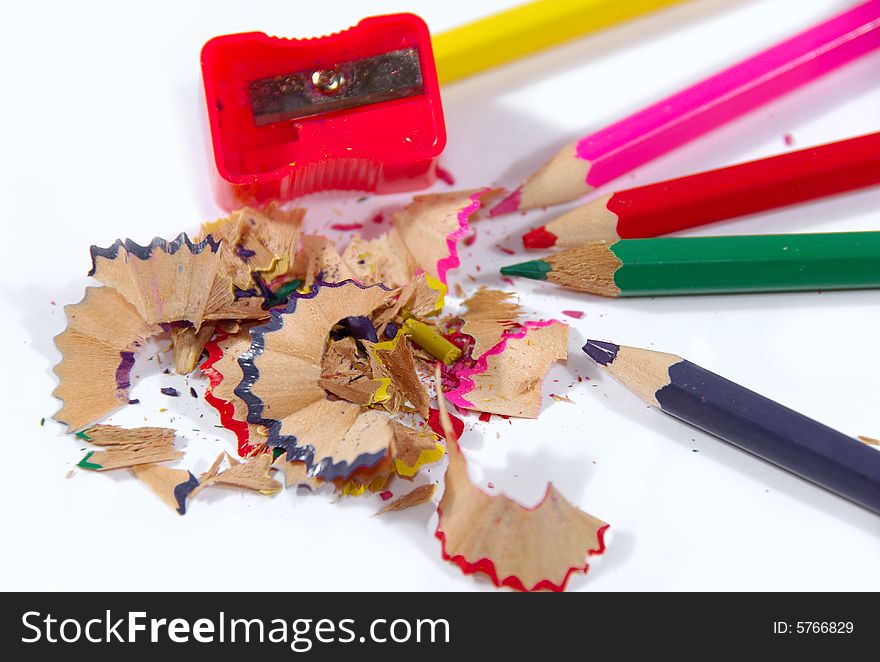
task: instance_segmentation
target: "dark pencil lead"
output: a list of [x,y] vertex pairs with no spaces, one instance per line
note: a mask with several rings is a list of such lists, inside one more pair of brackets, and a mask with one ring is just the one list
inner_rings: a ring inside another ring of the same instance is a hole
[[600,364],[606,366],[613,362],[616,357],[619,350],[619,346],[615,344],[603,341],[589,339],[582,349],[591,359]]

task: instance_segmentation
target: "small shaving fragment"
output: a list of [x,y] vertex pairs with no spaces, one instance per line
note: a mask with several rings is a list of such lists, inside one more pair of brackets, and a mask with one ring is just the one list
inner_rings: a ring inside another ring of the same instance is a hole
[[98,451],[91,451],[76,465],[80,468],[101,471],[178,459],[184,455],[173,447],[175,431],[171,429],[145,427],[128,429],[106,425],[100,425],[88,429],[80,437],[106,449]]
[[233,286],[240,291],[246,291],[274,281],[292,277],[301,231],[301,224],[306,210],[299,208],[283,211],[274,203],[261,210],[246,207],[234,212],[227,217],[202,225],[200,240],[212,235],[214,240],[221,241],[223,246],[220,271],[230,279]]
[[192,326],[175,326],[171,328],[172,356],[174,369],[177,374],[184,375],[190,374],[195,368],[201,356],[206,344],[214,334],[215,324],[204,324],[197,332]]
[[317,490],[324,484],[321,480],[309,475],[306,464],[300,461],[288,462],[283,454],[273,461],[272,467],[283,472],[285,479],[285,488],[304,486],[313,491]]
[[156,464],[135,465],[131,469],[136,478],[143,482],[167,505],[183,516],[186,511],[186,499],[198,485],[198,481],[189,471],[169,468]]
[[445,453],[443,446],[437,442],[435,436],[427,432],[420,432],[414,429],[394,421],[392,422],[393,436],[392,455],[394,459],[394,468],[396,473],[403,477],[411,477],[415,475],[421,466],[438,461]]
[[440,282],[429,279],[425,273],[420,273],[399,291],[400,293],[394,301],[385,308],[378,311],[374,314],[374,321],[377,331],[381,333],[392,320],[402,321],[404,309],[409,315],[419,318],[434,316],[442,310],[445,302],[446,287]]
[[382,397],[379,393],[380,389],[387,388],[388,380],[374,379],[369,360],[360,354],[355,339],[350,336],[327,344],[322,361],[319,385],[331,393],[350,402],[365,406],[375,403]]
[[297,258],[296,273],[303,273],[304,287],[309,288],[318,280],[325,282],[339,283],[355,278],[337,251],[335,245],[325,237],[317,235],[304,235],[301,240],[301,247]]
[[342,256],[343,261],[356,279],[364,285],[373,285],[381,283],[388,287],[400,287],[410,282],[416,275],[418,267],[396,229],[392,227],[390,231],[372,240],[366,240],[358,236],[353,237]]
[[230,461],[230,466],[222,472],[216,473],[224,454],[220,455],[213,466],[200,480],[200,486],[220,485],[251,490],[267,495],[273,495],[281,490],[281,484],[269,475],[269,470],[272,464],[272,455],[268,453],[262,453],[251,458],[247,461],[242,463],[233,460],[227,454],[226,456]]
[[374,374],[389,378],[391,383],[389,390],[391,396],[383,405],[390,411],[395,412],[400,410],[407,401],[425,418],[429,414],[429,397],[426,389],[417,373],[412,351],[405,335],[400,333],[391,341],[373,345],[370,350]]
[[90,427],[78,434],[78,437],[98,446],[116,446],[136,443],[140,444],[149,443],[161,446],[173,443],[175,430],[168,428],[152,427],[125,428],[114,425],[98,424]]
[[566,396],[555,394],[550,394],[550,397],[559,402],[565,402],[573,404],[575,404],[575,402],[568,397]]
[[880,446],[880,440],[865,436],[859,436],[858,439],[864,443],[868,445],[876,446]]
[[388,503],[380,510],[375,514],[380,515],[390,512],[394,512],[403,510],[426,503],[431,501],[436,490],[436,483],[431,483],[417,487],[405,495],[392,502]]

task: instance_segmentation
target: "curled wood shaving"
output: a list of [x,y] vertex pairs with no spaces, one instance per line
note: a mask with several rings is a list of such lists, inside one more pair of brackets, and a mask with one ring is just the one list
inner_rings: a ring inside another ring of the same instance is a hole
[[474,190],[436,194],[418,195],[402,210],[391,216],[392,232],[399,233],[400,239],[414,263],[431,277],[445,283],[447,270],[457,267],[459,262],[456,245],[469,231],[468,218],[481,207],[481,199],[490,189]]
[[392,441],[390,453],[382,461],[371,467],[361,469],[356,472],[344,483],[338,483],[345,495],[359,496],[368,490],[375,492],[385,489],[396,475],[408,480],[413,479],[424,465],[439,461],[445,453],[443,446],[436,442],[436,436],[428,432],[421,432],[391,419]]
[[68,425],[68,431],[72,432],[106,416],[127,403],[130,375],[136,349],[148,338],[163,331],[159,325],[145,323],[134,308],[120,294],[107,287],[89,287],[80,303],[65,306],[68,323],[67,328],[55,338],[55,343],[62,355],[62,361],[53,369],[60,380],[52,395],[62,400],[62,407],[52,418]]
[[198,330],[204,318],[222,260],[220,246],[208,240],[194,245],[184,233],[170,243],[158,238],[144,248],[129,240],[119,241],[108,249],[92,247],[93,263],[92,275],[103,284],[113,288],[135,307],[142,319],[149,324],[188,321]]
[[[272,324],[261,334],[255,334],[255,342],[261,350],[241,359],[246,375],[238,390],[251,407],[259,407],[259,422],[269,427],[268,445],[286,449],[288,460],[301,459],[307,462],[310,469],[320,463],[319,477],[329,480],[347,476],[364,466],[372,466],[387,456],[391,432],[384,430],[370,415],[357,423],[363,407],[344,400],[330,400],[321,385],[322,365],[328,334],[338,321],[346,318],[368,316],[375,310],[387,304],[390,293],[382,287],[362,287],[350,281],[339,285],[316,284],[308,294],[296,299],[293,307],[274,314]],[[370,422],[381,432],[372,438],[362,438],[358,433],[358,427]]]
[[279,317],[284,323],[277,329],[265,334],[262,353],[252,359],[260,377],[250,386],[250,391],[262,401],[264,417],[282,421],[282,434],[297,434],[296,429],[282,420],[301,409],[326,397],[325,391],[319,384],[326,339],[330,331],[338,321],[349,316],[366,316],[387,301],[389,293],[380,287],[362,288],[352,282],[335,287],[322,287],[314,297],[298,299],[294,310]]
[[480,359],[476,368],[464,371],[461,387],[449,393],[450,400],[458,406],[479,411],[512,416],[536,418],[540,410],[541,398],[541,385],[544,375],[553,362],[567,359],[568,326],[557,322],[536,326],[523,327],[520,335],[507,337],[497,347],[500,351],[491,350]]
[[209,378],[209,385],[205,393],[205,400],[220,413],[221,424],[236,434],[240,454],[250,454],[256,445],[265,441],[265,434],[261,426],[247,423],[247,405],[234,391],[244,377],[237,359],[251,347],[251,337],[248,327],[241,327],[237,333],[227,336],[222,336],[207,345],[209,357],[201,367],[201,371]]
[[541,503],[533,508],[526,508],[503,495],[489,496],[474,485],[468,475],[465,459],[454,441],[448,447],[450,460],[445,479],[445,490],[438,509],[439,517],[437,536],[442,541],[443,557],[456,563],[465,573],[484,572],[498,586],[505,585],[520,590],[563,590],[571,572],[588,570],[587,556],[604,552],[603,537],[607,524],[573,506],[550,484]]

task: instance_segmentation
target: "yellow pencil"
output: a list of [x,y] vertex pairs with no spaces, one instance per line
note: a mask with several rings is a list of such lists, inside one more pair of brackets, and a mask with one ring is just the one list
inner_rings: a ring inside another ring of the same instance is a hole
[[447,83],[455,80],[610,26],[682,0],[536,0],[435,35],[432,41],[440,83]]

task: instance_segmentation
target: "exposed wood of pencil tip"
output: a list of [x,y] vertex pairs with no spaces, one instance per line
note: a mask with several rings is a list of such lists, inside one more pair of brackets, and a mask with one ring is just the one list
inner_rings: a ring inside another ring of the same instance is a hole
[[666,353],[625,346],[620,346],[616,358],[607,366],[608,372],[631,391],[653,406],[661,408],[655,393],[670,384],[669,368],[683,360],[680,356]]
[[577,248],[572,249],[544,258],[552,269],[547,275],[547,280],[556,284],[573,289],[609,297],[618,297],[621,292],[614,279],[615,274],[622,265],[621,260],[611,251],[609,242],[589,242]]
[[557,236],[556,246],[563,248],[569,248],[593,241],[616,241],[620,239],[617,229],[618,215],[607,208],[612,193],[577,207],[547,223],[545,229]]
[[589,161],[579,158],[576,151],[577,141],[565,146],[546,163],[525,180],[520,189],[519,209],[524,210],[537,208],[576,199],[587,194],[592,188],[585,182],[591,166]]

